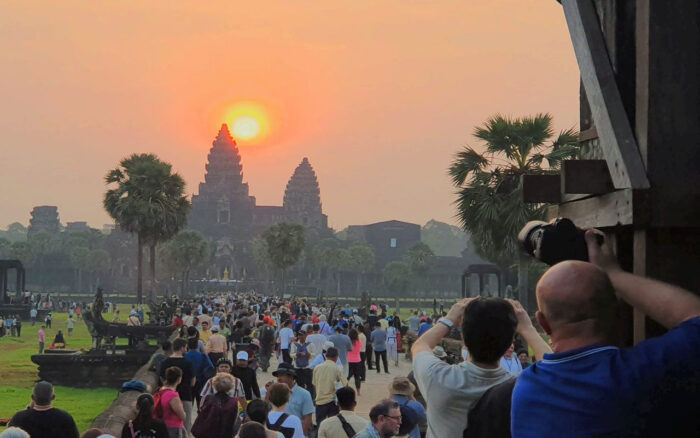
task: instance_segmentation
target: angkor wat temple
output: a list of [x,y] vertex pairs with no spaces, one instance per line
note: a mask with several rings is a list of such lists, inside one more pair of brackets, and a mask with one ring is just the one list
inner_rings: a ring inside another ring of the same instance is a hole
[[239,150],[226,125],[223,123],[208,155],[204,180],[199,186],[199,192],[192,197],[192,208],[188,221],[188,227],[199,231],[212,242],[215,249],[214,267],[218,272],[210,272],[210,276],[222,278],[225,269],[234,277],[241,278],[244,269],[252,268],[245,261],[250,261],[248,242],[271,225],[282,222],[299,223],[305,227],[307,239],[311,241],[332,236],[332,232],[327,225],[327,216],[323,214],[318,181],[315,173],[307,158],[304,158],[294,171],[286,187],[282,206],[269,206],[257,205],[255,197],[250,195],[248,184],[243,181],[243,168]]

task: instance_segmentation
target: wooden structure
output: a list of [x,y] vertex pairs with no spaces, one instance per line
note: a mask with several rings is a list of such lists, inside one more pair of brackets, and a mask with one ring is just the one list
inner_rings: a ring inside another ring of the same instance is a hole
[[[700,121],[700,3],[696,0],[560,0],[569,29],[581,76],[580,119],[580,140],[585,160],[565,163],[557,180],[548,175],[548,183],[533,175],[523,181],[526,202],[554,202],[548,213],[549,218],[568,217],[581,227],[602,228],[614,243],[622,267],[637,274],[670,282],[700,292]],[[630,344],[661,332],[661,328],[631,308],[623,321],[626,328],[623,343]],[[559,197],[552,193],[552,187],[559,185]]]

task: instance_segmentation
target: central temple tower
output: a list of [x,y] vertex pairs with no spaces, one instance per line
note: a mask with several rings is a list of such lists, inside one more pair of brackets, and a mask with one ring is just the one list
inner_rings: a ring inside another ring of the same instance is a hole
[[243,174],[240,154],[235,141],[230,134],[226,124],[222,124],[219,132],[208,155],[208,161],[206,165],[205,181],[199,185],[199,194],[192,197],[192,208],[189,218],[189,227],[198,230],[217,243],[234,245],[249,241],[255,202],[255,198],[249,195],[249,189],[248,184],[243,182]]

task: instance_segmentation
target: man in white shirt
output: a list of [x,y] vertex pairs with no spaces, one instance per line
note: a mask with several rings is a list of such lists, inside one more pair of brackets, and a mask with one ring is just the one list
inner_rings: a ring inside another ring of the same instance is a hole
[[522,371],[522,365],[518,357],[514,355],[514,346],[512,342],[501,359],[500,362],[501,367],[510,373],[511,375],[516,376]]
[[[460,437],[466,428],[469,411],[489,388],[513,377],[500,366],[500,359],[511,344],[516,331],[531,345],[538,359],[551,350],[534,328],[526,312],[519,303],[498,298],[467,298],[453,305],[448,314],[419,338],[412,347],[414,376],[427,403],[428,423],[427,438]],[[452,365],[447,364],[433,355],[432,351],[454,326],[462,328],[463,341],[470,353],[468,361]]]
[[291,327],[292,325],[292,320],[288,320],[283,323],[283,327],[280,331],[278,335],[282,357],[283,361],[291,365],[292,363],[292,358],[290,353],[290,349],[291,343],[294,338],[294,333]]

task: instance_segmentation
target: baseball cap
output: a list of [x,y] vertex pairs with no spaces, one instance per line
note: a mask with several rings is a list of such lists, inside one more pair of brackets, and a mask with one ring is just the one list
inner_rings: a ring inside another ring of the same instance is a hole
[[237,353],[236,358],[238,360],[249,360],[249,357],[247,352],[245,351],[241,351]]

